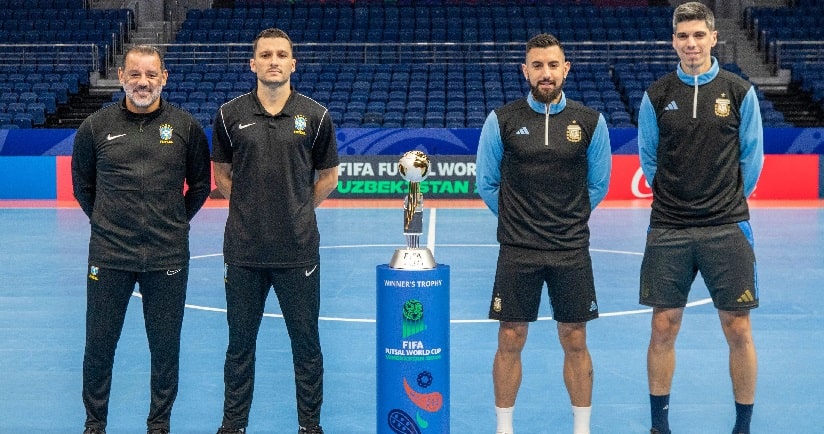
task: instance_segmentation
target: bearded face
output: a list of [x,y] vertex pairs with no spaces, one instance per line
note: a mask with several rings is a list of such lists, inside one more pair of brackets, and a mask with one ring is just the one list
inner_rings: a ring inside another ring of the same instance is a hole
[[163,69],[160,58],[158,54],[146,54],[138,52],[132,52],[127,55],[124,63],[124,67],[119,69],[118,76],[120,82],[126,95],[126,103],[128,108],[135,112],[149,112],[159,107],[159,100],[168,75],[167,71]]
[[526,57],[526,63],[522,65],[524,76],[528,80],[533,97],[538,101],[546,104],[559,102],[563,85],[570,68],[570,63],[566,62],[563,51],[557,45],[547,47],[530,49]]

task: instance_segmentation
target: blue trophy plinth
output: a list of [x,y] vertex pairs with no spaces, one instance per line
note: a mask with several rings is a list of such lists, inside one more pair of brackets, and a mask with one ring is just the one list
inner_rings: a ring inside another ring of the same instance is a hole
[[427,270],[397,269],[386,264],[377,266],[377,314],[376,318],[377,382],[377,434],[449,434],[449,394],[450,386],[449,363],[449,266],[439,264]]

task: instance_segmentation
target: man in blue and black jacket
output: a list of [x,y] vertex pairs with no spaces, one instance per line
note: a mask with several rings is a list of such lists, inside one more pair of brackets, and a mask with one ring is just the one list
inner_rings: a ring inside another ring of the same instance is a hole
[[736,406],[735,434],[748,434],[754,400],[757,365],[749,314],[759,304],[752,231],[750,227],[747,197],[754,191],[763,163],[763,136],[759,106],[754,87],[739,76],[721,69],[710,51],[718,41],[712,10],[699,2],[690,2],[677,7],[673,17],[673,46],[680,59],[677,70],[664,76],[651,85],[643,97],[639,111],[638,138],[641,166],[654,194],[640,281],[640,302],[653,308],[652,330],[647,357],[652,426],[652,433],[669,434],[669,396],[675,364],[675,343],[692,283],[700,271],[717,309],[730,352],[729,366]]
[[589,434],[593,374],[592,361],[586,345],[586,322],[599,317],[589,247],[589,219],[591,212],[606,195],[611,168],[611,152],[606,120],[598,112],[566,98],[561,88],[571,67],[560,43],[553,35],[539,34],[528,41],[522,71],[532,90],[526,97],[491,111],[482,129],[477,157],[477,185],[480,196],[498,219],[497,237],[500,249],[489,314],[490,318],[499,321],[498,348],[493,365],[493,377],[498,434],[513,433],[512,414],[521,379],[520,355],[526,341],[529,323],[537,320],[542,288],[546,282],[564,356],[564,378],[572,406],[574,434]]

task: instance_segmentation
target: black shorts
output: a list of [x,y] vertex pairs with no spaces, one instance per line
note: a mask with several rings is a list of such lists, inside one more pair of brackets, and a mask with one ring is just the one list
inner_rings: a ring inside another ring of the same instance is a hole
[[546,283],[554,320],[560,322],[569,323],[586,322],[598,317],[598,308],[595,291],[591,259],[588,249],[583,249],[564,251],[548,251],[534,250],[502,245],[500,249],[489,315],[490,319],[511,322],[531,322],[537,320],[543,284]]
[[668,228],[649,228],[647,236],[646,247],[641,268],[640,293],[640,303],[647,306],[667,308],[679,308],[686,306],[691,285],[700,271],[717,310],[738,311],[756,308],[759,304],[755,257],[753,247],[753,237],[749,223],[745,221],[721,226],[676,229]]

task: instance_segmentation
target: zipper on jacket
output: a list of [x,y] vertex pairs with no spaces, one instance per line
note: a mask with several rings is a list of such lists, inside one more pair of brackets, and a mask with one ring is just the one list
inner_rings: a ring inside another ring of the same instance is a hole
[[693,117],[693,119],[697,118],[697,113],[698,91],[698,75],[694,76],[693,75],[694,85],[693,107],[692,119]]
[[544,142],[546,147],[549,147],[549,139],[548,132],[549,126],[550,104],[546,103],[548,104],[545,104],[545,121],[544,138]]

